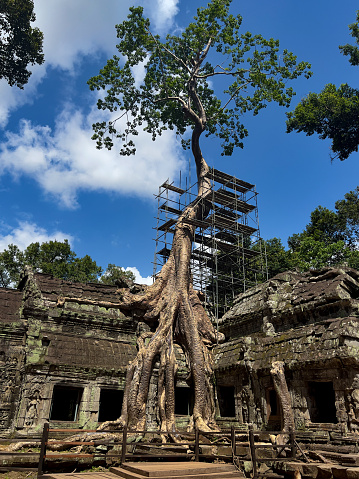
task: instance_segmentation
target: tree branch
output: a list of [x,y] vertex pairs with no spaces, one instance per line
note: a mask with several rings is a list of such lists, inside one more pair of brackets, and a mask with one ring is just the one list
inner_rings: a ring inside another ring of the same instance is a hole
[[197,67],[201,67],[200,66],[203,62],[207,55],[211,45],[212,39],[211,37],[210,37],[204,50],[203,49],[203,53],[200,59],[199,58],[199,62],[197,66]]
[[166,76],[164,70],[161,53],[161,51],[157,40],[152,33],[148,28],[146,28],[148,32],[157,46],[159,53],[159,57],[161,70],[163,81],[163,87],[165,91],[166,95],[168,95],[167,87],[166,82]]
[[240,90],[240,89],[245,88],[249,83],[250,85],[250,81],[247,81],[246,83],[237,88],[226,103],[214,117],[212,117],[212,121],[213,120],[221,113],[222,113],[229,103],[235,98],[237,94]]
[[250,70],[242,70],[239,72],[231,72],[227,71],[219,72],[212,71],[214,72],[203,75],[195,75],[195,78],[198,79],[206,79],[206,78],[218,75],[232,76],[236,76],[242,73],[249,73],[252,71]]
[[200,117],[194,112],[190,106],[186,104],[186,103],[182,98],[178,97],[168,97],[164,98],[161,98],[157,100],[154,100],[153,103],[157,103],[163,101],[167,101],[172,100],[177,101],[182,104],[182,107],[184,111],[189,118],[196,123],[200,123],[201,121]]
[[[181,59],[178,57],[170,50],[163,44],[162,45],[163,49],[174,58],[177,59],[175,60],[181,64],[183,64],[182,65],[192,77],[192,73],[190,69],[186,63]],[[158,43],[157,41],[149,29],[146,26],[146,29],[153,39],[157,45],[158,47]]]

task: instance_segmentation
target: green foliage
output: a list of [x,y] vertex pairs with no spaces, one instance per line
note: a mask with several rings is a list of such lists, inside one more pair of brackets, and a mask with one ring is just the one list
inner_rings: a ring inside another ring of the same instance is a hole
[[0,253],[0,287],[9,287],[13,284],[19,282],[20,273],[24,265],[24,254],[16,245],[10,244],[7,249]]
[[[179,35],[167,35],[164,40],[151,32],[149,19],[143,17],[143,7],[132,7],[126,21],[116,27],[119,40],[117,47],[119,54],[110,59],[98,75],[88,81],[91,90],[106,90],[105,96],[98,101],[98,109],[119,112],[118,119],[108,122],[99,122],[93,125],[97,147],[111,149],[116,138],[122,142],[120,153],[126,155],[135,154],[135,138],[141,128],[151,134],[153,140],[167,129],[173,130],[180,136],[183,148],[189,148],[190,142],[185,135],[188,129],[205,131],[206,136],[213,135],[221,140],[222,154],[231,155],[235,147],[243,147],[243,139],[248,133],[242,122],[242,114],[251,110],[255,115],[270,102],[274,101],[283,106],[288,106],[294,93],[292,88],[287,86],[287,82],[302,75],[309,76],[309,66],[306,62],[297,63],[295,56],[286,50],[279,52],[279,41],[248,33],[240,33],[242,17],[229,14],[230,0],[212,0],[207,7],[198,9],[193,21]],[[215,95],[210,85],[216,86],[217,78],[226,84],[223,92],[227,98],[223,101]],[[144,79],[139,86],[135,82],[133,67],[142,63],[145,69]]]
[[[304,132],[309,136],[314,134],[318,134],[320,139],[324,139],[329,138],[332,142],[331,149],[333,153],[332,159],[337,157],[342,161],[348,158],[351,153],[358,151],[359,139],[359,90],[351,87],[347,84],[343,84],[338,88],[332,84],[327,84],[319,94],[313,93],[309,93],[297,106],[293,112],[286,113],[288,117],[287,124],[287,132],[297,131],[298,132]],[[357,45],[351,45],[347,44],[339,47],[343,54],[349,56],[349,62],[355,66],[359,65],[359,14],[359,10],[357,13],[357,21],[349,26],[351,34],[354,38]]]
[[109,264],[106,270],[100,278],[99,282],[103,284],[112,285],[116,285],[120,286],[133,283],[135,280],[135,275],[130,271],[125,271],[120,267],[113,264]]
[[51,241],[40,244],[39,242],[31,243],[23,252],[15,245],[9,245],[7,249],[0,253],[0,286],[5,287],[9,287],[16,286],[19,280],[25,265],[30,265],[35,271],[50,274],[58,278],[76,282],[97,282],[98,277],[103,270],[87,255],[82,258],[77,258],[75,253],[71,249],[67,239],[62,242],[56,241]]
[[349,60],[350,64],[355,66],[359,65],[359,49],[357,45],[359,45],[359,11],[357,11],[356,20],[354,23],[349,25],[349,28],[351,32],[351,35],[355,40],[356,45],[352,45],[348,44],[341,46],[339,48],[343,54],[350,57]]
[[357,245],[359,238],[359,186],[356,189],[345,194],[343,200],[338,200],[335,204],[335,208],[337,212],[338,220],[341,225],[345,224],[345,235],[347,243],[354,247]]
[[311,214],[311,219],[309,223],[301,234],[295,234],[288,238],[288,246],[294,251],[298,250],[300,244],[303,238],[311,237],[314,241],[321,242],[327,245],[345,240],[347,236],[346,231],[346,222],[343,216],[339,217],[338,213],[321,206],[318,206]]
[[354,263],[358,264],[359,255],[359,251],[352,251],[342,240],[335,242],[326,244],[325,242],[316,240],[310,236],[303,236],[298,245],[296,250],[292,251],[290,262],[291,264],[291,269],[295,268],[304,271],[311,269],[315,269],[327,266],[336,266],[346,264],[344,265],[355,267]]
[[288,270],[295,270],[304,271],[329,266],[338,266],[345,265],[359,270],[359,186],[356,189],[345,194],[344,199],[336,201],[334,211],[319,205],[311,214],[309,223],[301,233],[296,233],[288,238],[288,250],[283,246],[280,239],[273,238],[262,242],[262,251],[265,247],[267,258],[268,274],[270,278],[281,272]]
[[279,238],[273,238],[263,242],[262,249],[266,252],[268,273],[268,277],[270,278],[280,273],[291,269],[291,265],[289,252],[285,250],[284,246]]
[[4,78],[11,86],[15,85],[21,88],[27,83],[31,73],[27,68],[29,64],[42,64],[44,60],[42,48],[43,40],[43,33],[37,28],[32,28],[30,23],[35,22],[34,5],[32,0],[0,0],[0,28],[1,32],[0,43],[0,78]]
[[358,151],[359,137],[359,90],[354,89],[343,83],[338,89],[332,84],[327,84],[320,94],[311,93],[299,103],[293,112],[286,113],[288,117],[287,124],[287,132],[295,131],[300,132],[305,132],[309,137],[315,133],[318,134],[320,139],[324,139],[328,138],[332,140],[332,144],[331,149],[336,157],[342,160],[347,159],[351,153]]

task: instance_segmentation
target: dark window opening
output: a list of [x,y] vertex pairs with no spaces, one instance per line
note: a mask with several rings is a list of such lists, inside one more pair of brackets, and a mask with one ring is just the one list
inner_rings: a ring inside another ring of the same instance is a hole
[[235,407],[234,386],[222,386],[218,388],[218,398],[220,414],[221,417],[235,417]]
[[314,423],[337,423],[338,421],[336,415],[335,398],[335,394],[332,382],[309,382],[308,387],[309,397],[308,406],[311,421]]
[[53,391],[52,404],[50,416],[50,420],[65,421],[76,421],[78,416],[78,412],[83,390],[82,388],[78,388],[62,386],[55,386]]
[[116,420],[120,417],[121,413],[123,398],[123,390],[102,389],[100,393],[100,400],[98,421],[100,422]]
[[193,393],[192,388],[188,387],[175,387],[175,415],[193,415]]
[[272,389],[267,389],[267,402],[268,420],[272,417],[278,417],[280,414],[280,407],[278,395],[275,389],[271,388]]
[[270,410],[269,412],[269,416],[278,416],[280,411],[278,396],[275,390],[274,389],[270,389],[268,392],[268,401]]

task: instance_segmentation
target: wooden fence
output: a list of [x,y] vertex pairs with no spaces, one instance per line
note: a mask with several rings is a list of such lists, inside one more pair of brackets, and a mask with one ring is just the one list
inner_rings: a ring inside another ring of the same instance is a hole
[[[229,430],[218,432],[201,433],[197,428],[193,433],[183,433],[183,438],[178,442],[172,444],[176,446],[184,446],[194,452],[190,454],[164,454],[160,444],[144,440],[146,434],[150,434],[153,438],[161,432],[130,430],[125,426],[122,432],[122,441],[115,444],[122,446],[120,454],[111,454],[111,458],[118,458],[121,464],[130,459],[145,459],[188,460],[194,457],[197,462],[201,459],[212,460],[220,458],[235,461],[236,459],[252,461],[253,475],[255,479],[259,477],[258,466],[259,462],[293,461],[298,457],[297,450],[299,450],[304,460],[308,460],[295,439],[295,431],[291,431],[287,434],[288,440],[285,444],[281,445],[259,442],[259,437],[268,434],[279,435],[279,431],[254,431],[253,426],[249,425],[248,431],[238,430],[233,427]],[[102,457],[106,460],[107,454],[98,452],[90,454],[74,453],[52,453],[48,451],[49,437],[50,431],[57,432],[96,432],[85,430],[68,430],[50,429],[49,424],[45,423],[42,435],[38,468],[38,476],[43,475],[46,465],[46,460],[55,457],[60,459]],[[89,446],[110,445],[116,443],[112,440],[98,440],[83,442],[72,442],[64,440],[51,441],[51,444],[56,444],[72,446],[85,445]],[[201,445],[230,446],[232,454],[221,456],[202,452]],[[143,454],[135,453],[135,448],[148,446],[157,452],[147,452]],[[247,452],[245,456],[237,457],[237,448],[238,444],[246,448]],[[257,452],[264,449],[271,449],[270,457],[265,458]],[[140,442],[133,442],[129,435],[143,436]],[[211,436],[215,436],[215,441],[210,442]],[[133,448],[131,452],[127,451],[129,447]],[[246,440],[242,441],[245,435]],[[241,441],[237,441],[240,436]]]

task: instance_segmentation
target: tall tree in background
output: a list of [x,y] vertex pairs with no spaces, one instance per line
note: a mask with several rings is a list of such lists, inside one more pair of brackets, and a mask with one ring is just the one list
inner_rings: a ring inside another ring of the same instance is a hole
[[[343,84],[338,88],[332,84],[327,84],[319,94],[315,93],[311,93],[299,103],[293,112],[287,113],[288,118],[287,123],[287,132],[295,131],[300,132],[304,132],[309,136],[314,134],[318,134],[320,139],[324,139],[329,138],[332,142],[331,149],[333,153],[332,158],[338,157],[341,161],[347,159],[351,153],[358,151],[359,139],[359,90],[351,87],[347,84]],[[356,20],[353,24],[349,25],[350,32],[355,41],[355,45],[348,44],[338,47],[343,54],[349,56],[350,63],[355,66],[359,66],[359,12],[358,10]]]
[[31,72],[27,69],[29,65],[42,64],[44,60],[43,49],[43,33],[37,28],[32,28],[31,23],[35,21],[34,5],[32,0],[0,0],[0,79],[4,78],[11,86],[15,85],[21,88],[28,82]]
[[134,273],[130,271],[126,271],[120,267],[110,263],[105,272],[101,276],[99,280],[100,283],[110,285],[116,285],[119,287],[128,287],[132,285],[135,281],[135,277]]
[[62,241],[64,242],[52,241],[41,243],[38,242],[32,243],[22,252],[18,246],[11,244],[2,252],[0,252],[0,287],[16,287],[22,273],[26,264],[31,266],[35,271],[50,274],[55,277],[70,281],[79,282],[97,282],[102,269],[87,255],[82,258],[78,258],[72,250],[67,240]]
[[[143,294],[133,295],[125,294],[122,300],[123,307],[135,307],[143,312],[143,317],[151,326],[152,332],[144,333],[138,340],[138,355],[128,367],[121,417],[111,425],[118,426],[125,424],[140,430],[145,428],[145,414],[149,385],[154,363],[159,360],[158,391],[159,417],[162,431],[171,435],[175,434],[174,396],[176,365],[174,342],[180,343],[185,353],[194,389],[193,423],[201,430],[215,429],[213,392],[211,382],[213,371],[208,347],[224,339],[222,334],[217,333],[200,302],[191,282],[190,257],[195,227],[188,222],[205,217],[209,210],[204,211],[199,203],[210,194],[209,168],[201,153],[200,136],[214,136],[220,140],[223,155],[231,155],[235,147],[242,147],[247,131],[241,122],[242,114],[250,110],[255,114],[272,101],[288,107],[294,91],[286,83],[302,74],[309,75],[307,63],[296,63],[296,56],[285,50],[279,55],[279,41],[248,33],[240,34],[241,17],[229,14],[230,0],[212,0],[206,8],[198,9],[194,22],[176,36],[167,35],[165,41],[151,32],[149,20],[143,17],[143,8],[131,8],[128,20],[117,26],[119,56],[110,59],[99,75],[88,81],[91,89],[106,90],[106,94],[98,103],[99,109],[119,112],[118,118],[107,123],[101,122],[94,125],[94,137],[98,147],[112,148],[115,139],[122,141],[121,154],[126,155],[135,153],[134,139],[142,127],[156,139],[166,129],[174,130],[181,139],[184,148],[191,148],[196,167],[198,184],[198,197],[183,212],[176,224],[170,256],[152,286]],[[139,87],[132,71],[135,66],[144,66],[145,74]],[[212,87],[224,87],[225,101],[214,94]],[[187,139],[188,130],[192,135]]]
[[345,194],[344,199],[335,202],[335,211],[319,205],[311,214],[309,223],[301,233],[296,233],[288,238],[288,250],[284,247],[278,237],[263,242],[262,248],[265,247],[267,254],[268,272],[270,277],[287,270],[296,270],[305,271],[330,266],[348,266],[359,270],[359,186],[356,189]]
[[359,233],[359,186],[355,190],[351,191],[345,195],[343,200],[338,200],[335,204],[335,211],[319,206],[311,214],[311,220],[303,232],[299,234],[295,234],[288,238],[289,254],[289,263],[291,268],[297,268],[301,270],[307,270],[311,268],[318,268],[326,266],[333,266],[346,265],[358,269],[359,265],[359,253],[358,249]]

